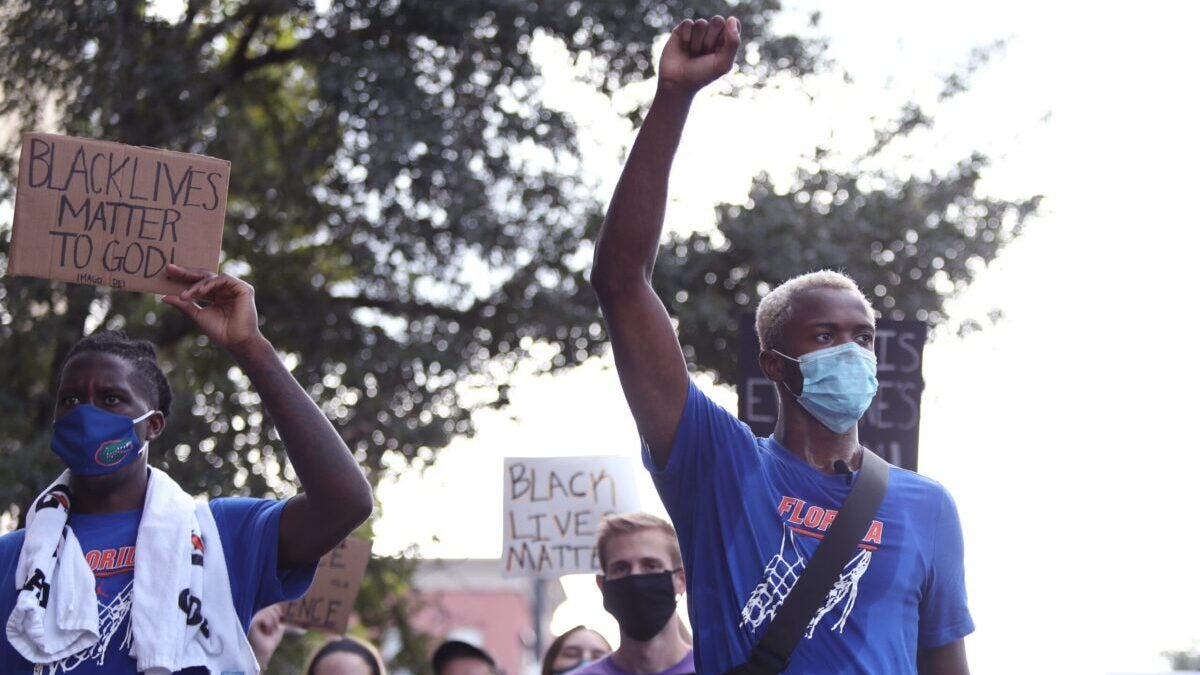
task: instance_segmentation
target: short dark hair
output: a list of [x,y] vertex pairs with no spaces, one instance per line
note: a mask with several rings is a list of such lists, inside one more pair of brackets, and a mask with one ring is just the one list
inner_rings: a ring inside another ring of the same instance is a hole
[[496,665],[494,660],[486,651],[466,642],[455,640],[449,640],[442,643],[435,651],[431,659],[434,673],[440,675],[448,662],[457,658],[475,658],[486,662],[492,670],[496,673]]
[[[96,352],[114,355],[130,363],[147,388],[146,393],[164,417],[168,417],[173,397],[169,383],[157,360],[157,351],[153,343],[146,340],[134,339],[121,330],[103,330],[84,337],[71,348],[63,362],[63,366],[77,355],[88,352]],[[56,381],[61,381],[61,368]]]
[[350,653],[356,655],[365,661],[371,669],[372,675],[387,675],[380,655],[373,645],[364,641],[351,636],[345,636],[338,638],[331,638],[311,657],[305,671],[307,675],[312,675],[319,661],[330,654],[337,653]]

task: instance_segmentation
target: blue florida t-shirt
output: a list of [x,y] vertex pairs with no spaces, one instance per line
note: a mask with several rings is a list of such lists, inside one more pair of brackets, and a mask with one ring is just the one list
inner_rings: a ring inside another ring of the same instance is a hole
[[[666,467],[657,470],[647,452],[643,457],[678,533],[685,564],[690,616],[694,628],[696,672],[719,673],[745,662],[754,646],[851,491],[845,475],[824,475],[770,438],[756,438],[748,428],[691,384]],[[891,466],[887,492],[863,540],[798,645],[785,673],[916,674],[916,651],[946,645],[974,631],[965,595],[962,534],[955,503],[942,485],[909,471]]]
[[[99,612],[100,636],[97,646],[53,664],[34,666],[13,649],[3,628],[16,602],[15,574],[25,531],[21,530],[0,537],[0,672],[4,675],[132,675],[136,673],[136,662],[129,654],[131,644],[130,613],[137,531],[141,516],[141,510],[112,514],[70,514],[68,521],[95,576]],[[225,498],[212,501],[210,506],[219,534],[226,562],[235,610],[245,631],[256,610],[274,603],[297,598],[307,590],[316,568],[316,564],[285,570],[278,569],[278,524],[285,502],[244,498]],[[184,675],[205,675],[205,669],[187,669]]]

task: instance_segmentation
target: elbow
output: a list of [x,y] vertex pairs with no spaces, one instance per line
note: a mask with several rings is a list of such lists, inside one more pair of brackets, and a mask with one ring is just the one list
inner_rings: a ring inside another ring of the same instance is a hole
[[602,307],[649,287],[649,275],[647,271],[639,266],[622,266],[614,263],[597,255],[589,277],[589,281],[596,296]]
[[364,523],[372,514],[374,510],[374,499],[372,489],[364,477],[361,486],[348,501],[346,506],[347,516],[351,531]]
[[344,484],[335,502],[336,508],[330,513],[336,513],[335,528],[341,531],[341,537],[347,536],[369,519],[373,512],[375,507],[372,488],[364,476],[355,471],[354,481],[350,484]]

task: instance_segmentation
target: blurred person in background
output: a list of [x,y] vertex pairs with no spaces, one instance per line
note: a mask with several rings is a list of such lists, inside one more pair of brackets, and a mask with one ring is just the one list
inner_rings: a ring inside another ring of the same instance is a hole
[[313,654],[305,671],[305,675],[387,675],[381,656],[376,648],[367,642],[351,636],[332,638]]
[[582,625],[578,625],[563,633],[553,640],[545,654],[542,665],[541,675],[562,675],[599,659],[612,652],[611,646],[601,634]]
[[493,657],[481,648],[459,640],[447,640],[436,649],[431,660],[435,675],[500,675]]

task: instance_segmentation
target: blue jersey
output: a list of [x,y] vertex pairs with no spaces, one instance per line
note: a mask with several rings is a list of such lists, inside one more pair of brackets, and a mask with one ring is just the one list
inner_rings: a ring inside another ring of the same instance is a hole
[[[5,631],[0,630],[0,673],[7,675],[136,675],[136,662],[129,654],[131,644],[130,615],[137,533],[141,510],[114,514],[69,514],[68,521],[95,576],[100,625],[100,641],[92,648],[54,664],[38,667],[25,660],[9,643]],[[272,500],[240,498],[212,500],[210,506],[219,534],[226,562],[235,610],[245,631],[256,610],[268,605],[298,597],[306,591],[315,572],[315,564],[287,570],[278,570],[278,526],[284,503]],[[25,532],[19,530],[0,538],[0,623],[8,620],[16,601],[15,574]],[[205,669],[189,669],[180,675],[203,674]]]
[[[689,611],[695,634],[697,672],[720,673],[744,662],[851,491],[846,476],[822,474],[771,438],[758,438],[744,425],[691,384],[666,467],[657,470],[647,453],[643,458],[677,530],[686,571]],[[891,466],[887,492],[871,526],[795,650],[786,673],[863,673],[916,674],[916,651],[945,645],[971,633],[974,627],[966,604],[961,527],[953,500],[940,484],[911,472]]]

